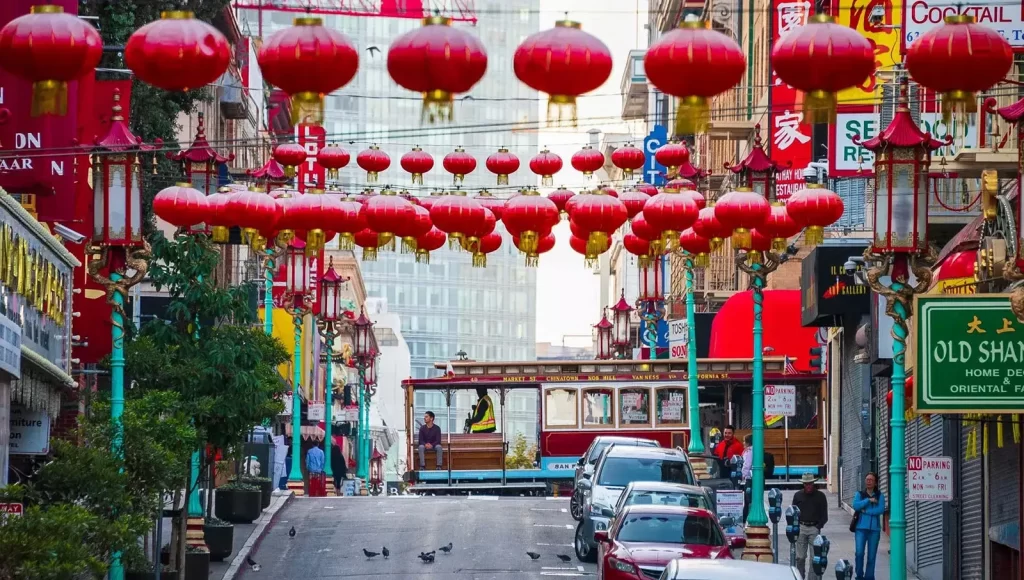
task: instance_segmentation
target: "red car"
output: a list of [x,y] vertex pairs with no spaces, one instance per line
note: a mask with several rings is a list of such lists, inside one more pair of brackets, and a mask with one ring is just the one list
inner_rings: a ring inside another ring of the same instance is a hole
[[747,542],[743,537],[727,538],[712,511],[700,508],[635,504],[626,506],[614,520],[611,529],[594,532],[599,545],[598,580],[657,580],[669,562],[678,558],[721,559],[734,559],[731,550],[744,548]]

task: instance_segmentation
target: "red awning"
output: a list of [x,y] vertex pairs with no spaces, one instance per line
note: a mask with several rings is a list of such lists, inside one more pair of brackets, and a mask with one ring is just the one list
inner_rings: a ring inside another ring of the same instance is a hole
[[[779,357],[788,356],[797,371],[810,372],[810,349],[819,346],[816,336],[818,329],[814,327],[806,328],[801,325],[801,296],[799,290],[764,290],[763,331],[763,346],[772,348],[765,356]],[[751,358],[753,351],[752,337],[753,321],[753,291],[746,291],[734,295],[728,299],[714,317],[709,350],[709,358]]]
[[978,255],[977,251],[963,251],[951,253],[934,269],[933,282],[958,279],[974,279],[975,273],[975,267]]

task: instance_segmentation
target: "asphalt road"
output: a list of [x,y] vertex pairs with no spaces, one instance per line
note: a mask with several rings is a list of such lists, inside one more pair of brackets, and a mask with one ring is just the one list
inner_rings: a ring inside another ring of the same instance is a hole
[[[245,567],[239,577],[254,580],[262,578],[305,580],[343,578],[428,578],[460,580],[510,580],[561,577],[596,578],[596,566],[576,562],[572,546],[575,524],[568,512],[568,500],[563,498],[436,497],[348,498],[293,498],[277,517],[250,556],[263,567],[257,573]],[[434,564],[423,564],[417,556],[420,552],[434,550],[451,542],[455,546],[449,556],[438,551]],[[384,545],[391,551],[388,561],[379,556],[369,560],[362,553],[363,548],[379,553]],[[542,555],[534,562],[525,554],[528,550]],[[570,563],[560,562],[557,553],[573,557]],[[290,538],[287,531],[294,525],[297,537]]]

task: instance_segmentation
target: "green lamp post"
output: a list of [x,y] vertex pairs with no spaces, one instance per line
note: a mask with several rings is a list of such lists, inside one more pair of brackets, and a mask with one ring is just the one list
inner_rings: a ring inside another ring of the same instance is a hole
[[341,286],[346,280],[341,277],[334,268],[333,260],[329,263],[326,273],[319,279],[321,304],[317,324],[318,332],[325,342],[325,419],[325,437],[324,442],[326,487],[328,496],[335,494],[331,458],[332,441],[333,373],[333,353],[334,343],[341,331],[342,322],[341,293]]
[[303,319],[310,311],[310,286],[308,262],[306,254],[306,245],[302,240],[294,239],[287,248],[285,256],[286,278],[286,309],[293,321],[294,333],[292,402],[292,436],[291,447],[292,459],[286,487],[297,496],[304,496],[304,481],[301,469],[301,411],[300,388],[302,373],[302,331]]
[[710,473],[704,457],[705,451],[700,425],[698,370],[698,362],[696,342],[694,289],[694,278],[693,271],[696,266],[693,255],[687,252],[683,255],[685,275],[685,298],[687,329],[687,376],[688,380],[687,391],[688,420],[690,428],[690,435],[687,453],[696,476],[700,479],[710,479]]
[[357,476],[365,481],[369,473],[369,406],[372,395],[371,384],[375,386],[375,358],[376,354],[373,349],[373,340],[372,331],[374,324],[365,314],[365,309],[361,309],[359,317],[354,323],[353,348],[353,354],[359,377],[358,391],[359,403],[359,411],[357,445],[358,453]]

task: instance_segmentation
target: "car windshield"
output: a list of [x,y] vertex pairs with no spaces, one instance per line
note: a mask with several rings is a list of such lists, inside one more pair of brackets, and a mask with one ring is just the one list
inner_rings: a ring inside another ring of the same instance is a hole
[[634,442],[611,441],[607,440],[605,441],[598,441],[592,448],[588,461],[591,464],[595,464],[600,457],[601,453],[613,443],[622,446],[631,446],[650,447],[655,446],[654,442],[651,442],[643,440],[637,440]]
[[703,516],[678,514],[665,515],[647,514],[630,514],[622,522],[617,534],[617,541],[625,542],[683,544],[713,546],[725,546],[725,540],[719,528],[711,518]]
[[693,484],[690,472],[685,461],[669,459],[653,458],[609,457],[603,462],[597,485],[624,487],[634,481],[647,481]]
[[712,509],[707,496],[701,493],[674,492],[652,491],[633,491],[626,500],[625,505],[639,504],[644,505],[667,505],[708,509]]

